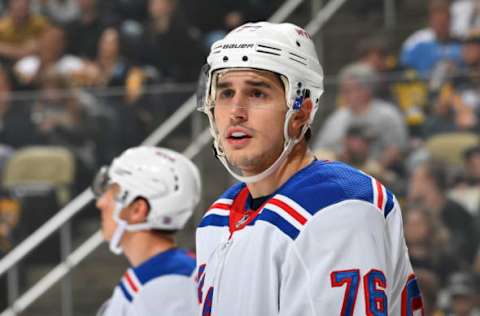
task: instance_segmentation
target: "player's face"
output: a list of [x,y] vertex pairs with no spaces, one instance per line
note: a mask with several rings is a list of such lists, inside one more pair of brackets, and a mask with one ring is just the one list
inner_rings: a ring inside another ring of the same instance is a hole
[[242,170],[245,175],[258,174],[270,166],[282,152],[284,139],[283,130],[285,115],[287,110],[283,83],[278,76],[271,72],[252,70],[232,70],[219,75],[216,89],[214,115],[219,135],[219,140],[230,164]]
[[114,210],[116,205],[115,200],[120,188],[117,186],[119,185],[113,184],[108,187],[108,189],[97,199],[96,204],[97,208],[100,210],[101,214],[102,231],[104,239],[108,241],[111,239],[117,225],[113,217]]

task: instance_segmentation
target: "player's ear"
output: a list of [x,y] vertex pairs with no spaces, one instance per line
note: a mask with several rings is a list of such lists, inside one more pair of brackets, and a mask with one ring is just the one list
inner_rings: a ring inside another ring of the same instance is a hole
[[129,222],[133,224],[136,223],[141,223],[146,221],[149,211],[149,207],[148,203],[145,199],[141,198],[138,198],[130,205],[129,210],[129,219],[128,217]]
[[301,107],[300,108],[296,113],[292,119],[290,125],[289,131],[290,135],[297,137],[301,131],[302,127],[306,124],[307,124],[310,117],[311,112],[313,108],[313,104],[311,98],[306,98],[303,102]]

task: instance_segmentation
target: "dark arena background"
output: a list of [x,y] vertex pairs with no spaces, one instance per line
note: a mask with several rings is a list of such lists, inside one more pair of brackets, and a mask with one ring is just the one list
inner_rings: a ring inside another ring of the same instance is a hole
[[[179,244],[194,251],[194,232],[199,220],[212,201],[234,181],[213,155],[207,120],[195,110],[197,79],[211,45],[235,27],[249,21],[291,22],[303,27],[314,39],[325,74],[325,89],[312,131],[311,148],[320,159],[341,160],[375,176],[393,191],[402,205],[405,235],[412,263],[424,297],[427,315],[480,316],[480,254],[478,245],[480,222],[480,2],[476,0],[307,0],[9,0],[1,0],[0,8],[0,315],[92,316],[109,297],[127,266],[125,258],[111,254],[99,231],[100,218],[89,186],[96,171],[128,147],[145,144],[171,148],[187,155],[200,169],[203,179],[203,196],[193,218],[178,238]],[[350,113],[350,121],[342,119],[346,112]],[[388,110],[374,110],[380,105]]]

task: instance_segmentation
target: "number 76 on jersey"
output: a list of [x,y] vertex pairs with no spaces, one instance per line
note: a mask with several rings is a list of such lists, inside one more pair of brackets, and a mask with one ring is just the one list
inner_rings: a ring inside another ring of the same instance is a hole
[[[359,290],[364,290],[366,316],[388,316],[388,299],[385,290],[387,286],[387,281],[383,272],[379,270],[373,269],[362,276],[357,268],[350,270],[345,270],[333,271],[330,275],[332,287],[345,287],[345,292],[340,316],[352,316],[354,312],[356,302]],[[424,316],[423,305],[420,292],[417,281],[414,274],[410,275],[402,292],[401,304],[401,316]],[[363,289],[360,289],[360,285],[363,280]]]

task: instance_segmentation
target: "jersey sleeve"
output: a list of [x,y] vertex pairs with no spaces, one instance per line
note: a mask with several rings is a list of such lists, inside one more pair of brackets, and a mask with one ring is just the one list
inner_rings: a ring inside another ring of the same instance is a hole
[[154,316],[158,315],[173,316],[189,316],[198,314],[198,310],[195,293],[195,286],[192,278],[183,276],[174,275],[159,278],[148,283],[136,299],[132,303],[128,316]]
[[[397,289],[404,286],[400,283],[405,283],[411,270],[401,228],[401,219],[393,218],[391,224],[382,211],[369,202],[356,200],[348,200],[329,206],[317,212],[299,236],[289,247],[283,268],[280,296],[280,316],[307,315],[347,315],[401,315],[392,311],[388,304],[393,304],[397,310],[401,307],[399,301],[402,290]],[[394,215],[400,209],[394,209],[388,216]],[[390,229],[390,225],[396,226]]]

